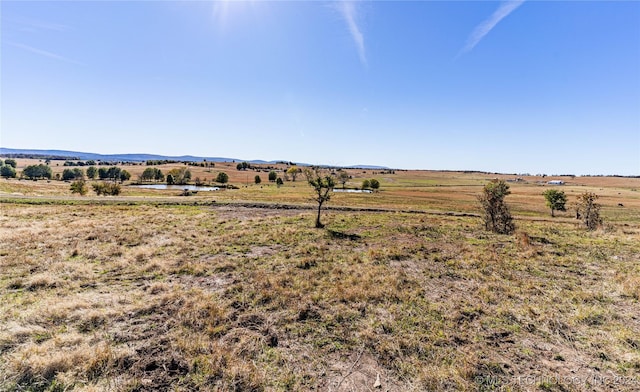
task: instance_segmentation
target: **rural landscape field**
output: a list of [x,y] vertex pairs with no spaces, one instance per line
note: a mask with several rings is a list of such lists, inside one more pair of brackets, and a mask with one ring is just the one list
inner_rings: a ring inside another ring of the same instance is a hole
[[[209,184],[221,173],[227,173],[229,187],[205,192],[143,189],[132,186],[149,166],[142,164],[117,165],[132,174],[117,196],[97,196],[89,186],[102,180],[87,180],[87,195],[71,194],[70,181],[18,179],[25,166],[43,164],[39,159],[16,159],[18,178],[0,179],[0,390],[5,391],[287,391],[492,391],[640,391],[640,177],[529,176],[466,172],[347,169],[346,188],[361,188],[364,180],[377,179],[381,187],[371,193],[333,193],[322,209],[323,228],[314,228],[317,205],[312,199],[314,190],[302,175],[278,185],[267,178],[271,170],[283,177],[290,163],[253,165],[243,170],[234,162],[218,162],[210,166],[188,166],[192,179]],[[478,197],[485,185],[495,179],[506,180],[511,192],[506,198],[517,228],[513,234],[497,234],[484,229]],[[584,191],[598,194],[602,221],[595,231],[586,229],[570,206]],[[551,188],[567,193],[567,211],[551,215],[542,193]],[[152,166],[166,173],[186,166],[177,162]],[[60,161],[47,162],[54,176],[69,168]],[[563,180],[564,185],[548,185],[549,180]]]

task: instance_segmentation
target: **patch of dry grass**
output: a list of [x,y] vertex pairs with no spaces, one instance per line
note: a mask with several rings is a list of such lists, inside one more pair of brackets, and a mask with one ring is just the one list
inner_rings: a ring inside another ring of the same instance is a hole
[[[639,277],[640,226],[633,216],[592,234],[581,230],[570,220],[544,218],[547,211],[523,208],[533,219],[520,219],[516,236],[501,236],[482,231],[478,218],[389,212],[327,212],[327,230],[312,229],[313,211],[198,205],[157,205],[150,201],[133,204],[32,205],[0,203],[0,370],[0,390],[325,390],[340,391],[372,389],[379,374],[383,390],[636,390],[640,366]],[[402,175],[390,178],[399,188],[355,203],[395,208],[405,192],[415,192],[416,198],[403,201],[410,207],[430,197],[405,187],[431,185]],[[466,211],[466,196],[449,198],[447,209]],[[284,200],[301,201],[304,193],[297,189]],[[597,383],[617,377],[627,384]],[[336,197],[335,204],[348,204],[352,201]],[[476,177],[467,179],[464,186],[472,188]]]

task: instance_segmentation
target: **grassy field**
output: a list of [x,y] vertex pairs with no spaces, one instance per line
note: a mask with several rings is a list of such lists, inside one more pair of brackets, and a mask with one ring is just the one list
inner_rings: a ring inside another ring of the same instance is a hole
[[[370,170],[351,170],[350,187],[359,186],[364,178],[379,178],[382,190],[373,194],[335,194],[323,216],[326,229],[315,229],[311,190],[301,179],[276,188],[261,171],[262,185],[251,184],[256,172],[237,171],[234,164],[217,164],[210,172],[192,167],[193,177],[210,178],[224,170],[239,189],[208,192],[182,198],[173,191],[145,190],[124,186],[121,197],[71,196],[68,182],[0,180],[0,391],[145,391],[149,390],[292,391],[445,391],[638,391],[640,382],[640,179],[601,177],[553,177],[567,182],[563,189],[572,202],[580,192],[593,191],[602,197],[604,226],[595,232],[584,231],[568,211],[552,219],[541,194],[546,188],[536,176],[511,185],[512,194],[506,198],[516,216],[516,235],[496,235],[483,230],[475,197],[488,180],[513,176],[473,173],[406,171],[384,174]],[[146,166],[126,166],[135,178]],[[177,165],[164,165],[163,173]],[[21,167],[33,161],[18,160]]]

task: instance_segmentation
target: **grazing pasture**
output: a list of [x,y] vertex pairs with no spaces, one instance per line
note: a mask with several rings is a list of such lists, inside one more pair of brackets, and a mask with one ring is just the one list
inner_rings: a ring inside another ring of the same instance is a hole
[[[325,229],[315,229],[312,190],[301,176],[279,187],[268,181],[268,171],[236,170],[236,163],[216,163],[215,168],[191,167],[192,176],[212,180],[218,172],[226,172],[235,188],[180,197],[177,191],[139,189],[123,185],[121,196],[71,195],[67,181],[0,180],[0,390],[157,391],[175,390],[266,391],[303,390],[342,391],[510,390],[517,391],[636,391],[640,382],[640,179],[607,177],[523,177],[523,181],[509,183],[512,193],[505,200],[511,206],[517,228],[515,235],[498,235],[484,231],[476,196],[492,178],[513,179],[518,176],[460,172],[349,170],[348,188],[359,187],[364,179],[378,178],[381,190],[372,194],[334,193],[322,217]],[[599,194],[604,224],[596,231],[583,230],[570,205],[585,190]],[[542,195],[549,179],[561,179],[570,204],[553,219]],[[147,166],[123,166],[136,179]],[[159,165],[163,173],[183,165]],[[38,160],[18,160],[19,169]],[[64,166],[50,163],[55,174]],[[262,184],[254,184],[255,174],[262,176]],[[287,165],[278,165],[280,177]]]

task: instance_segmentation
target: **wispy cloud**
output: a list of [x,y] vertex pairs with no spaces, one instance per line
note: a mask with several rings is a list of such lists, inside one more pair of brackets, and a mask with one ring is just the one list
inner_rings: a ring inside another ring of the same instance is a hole
[[512,1],[504,1],[499,7],[491,16],[476,27],[469,37],[466,44],[459,53],[458,56],[470,51],[495,27],[499,22],[510,14],[523,4],[525,0],[514,0]]
[[76,61],[57,54],[36,48],[26,45],[18,43],[12,42],[7,42],[8,45],[25,50],[26,51],[46,57],[57,60],[78,65],[84,65],[81,63]]
[[364,41],[364,37],[357,22],[358,14],[357,4],[354,1],[344,0],[338,4],[338,9],[347,23],[348,28],[356,46],[360,60],[363,65],[367,66],[367,61]]
[[14,25],[21,31],[33,32],[48,31],[64,32],[72,30],[70,26],[62,24],[28,18],[18,17],[13,17],[6,20],[9,23]]

